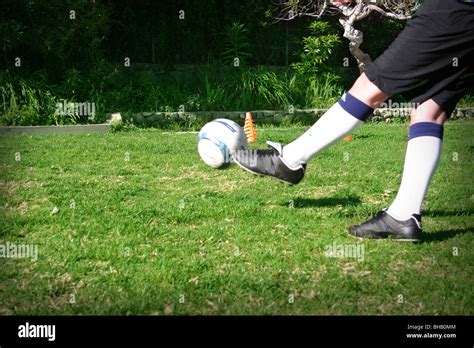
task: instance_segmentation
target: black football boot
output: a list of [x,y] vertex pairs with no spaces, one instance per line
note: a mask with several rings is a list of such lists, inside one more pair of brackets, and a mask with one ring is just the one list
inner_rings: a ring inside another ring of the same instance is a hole
[[382,239],[390,237],[395,241],[418,242],[420,239],[422,232],[421,219],[421,215],[417,214],[413,214],[411,218],[407,220],[398,220],[389,215],[385,209],[376,214],[373,218],[359,225],[356,225],[349,228],[349,234],[355,237],[363,238]]
[[292,185],[298,184],[303,178],[305,173],[306,165],[304,164],[296,168],[290,168],[283,160],[281,155],[283,147],[278,143],[268,141],[267,143],[270,148],[265,150],[255,150],[249,149],[236,151],[233,155],[233,159],[240,167],[249,172],[256,175],[267,176],[271,176],[285,183]]

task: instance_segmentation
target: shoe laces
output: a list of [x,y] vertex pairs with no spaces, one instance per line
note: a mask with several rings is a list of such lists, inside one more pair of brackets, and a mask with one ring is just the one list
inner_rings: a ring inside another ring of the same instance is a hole
[[278,156],[278,152],[274,149],[258,149],[257,152],[258,156],[267,157],[271,157]]

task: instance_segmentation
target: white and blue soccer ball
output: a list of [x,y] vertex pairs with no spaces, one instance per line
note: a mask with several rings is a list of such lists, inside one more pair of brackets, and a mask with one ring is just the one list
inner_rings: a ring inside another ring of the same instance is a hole
[[219,168],[231,162],[232,155],[235,151],[247,148],[248,144],[244,131],[237,123],[231,120],[221,118],[212,121],[203,126],[198,135],[198,151],[201,158],[207,165],[213,168]]

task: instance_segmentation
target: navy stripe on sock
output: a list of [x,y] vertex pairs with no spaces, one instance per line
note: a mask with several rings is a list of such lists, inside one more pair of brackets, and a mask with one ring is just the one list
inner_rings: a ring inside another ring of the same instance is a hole
[[409,135],[409,140],[417,137],[428,136],[436,137],[440,139],[444,139],[443,138],[444,127],[442,125],[430,122],[422,122],[414,124],[410,126]]
[[364,121],[373,113],[374,109],[364,103],[350,94],[349,92],[346,92],[339,100],[338,102],[344,110],[359,120]]

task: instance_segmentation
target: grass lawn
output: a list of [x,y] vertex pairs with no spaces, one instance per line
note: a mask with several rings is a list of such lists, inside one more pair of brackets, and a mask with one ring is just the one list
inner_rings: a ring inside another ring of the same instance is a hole
[[[474,314],[474,197],[473,176],[474,121],[453,121],[446,126],[442,160],[424,205],[424,239],[420,244],[399,243],[388,241],[360,241],[347,235],[347,228],[354,223],[362,222],[394,200],[400,180],[406,144],[407,124],[369,124],[357,131],[352,142],[341,142],[322,153],[309,164],[306,179],[299,185],[290,187],[271,179],[252,176],[233,165],[223,170],[209,169],[199,158],[196,148],[196,134],[164,134],[157,130],[141,130],[112,134],[0,137],[0,244],[37,245],[37,262],[24,258],[0,258],[0,314],[140,314],[149,315],[204,314],[299,314],[307,315],[430,314]],[[268,139],[287,142],[303,132],[303,128],[259,128],[259,147]],[[355,246],[361,253],[354,257],[327,253],[327,247],[334,246]]]

